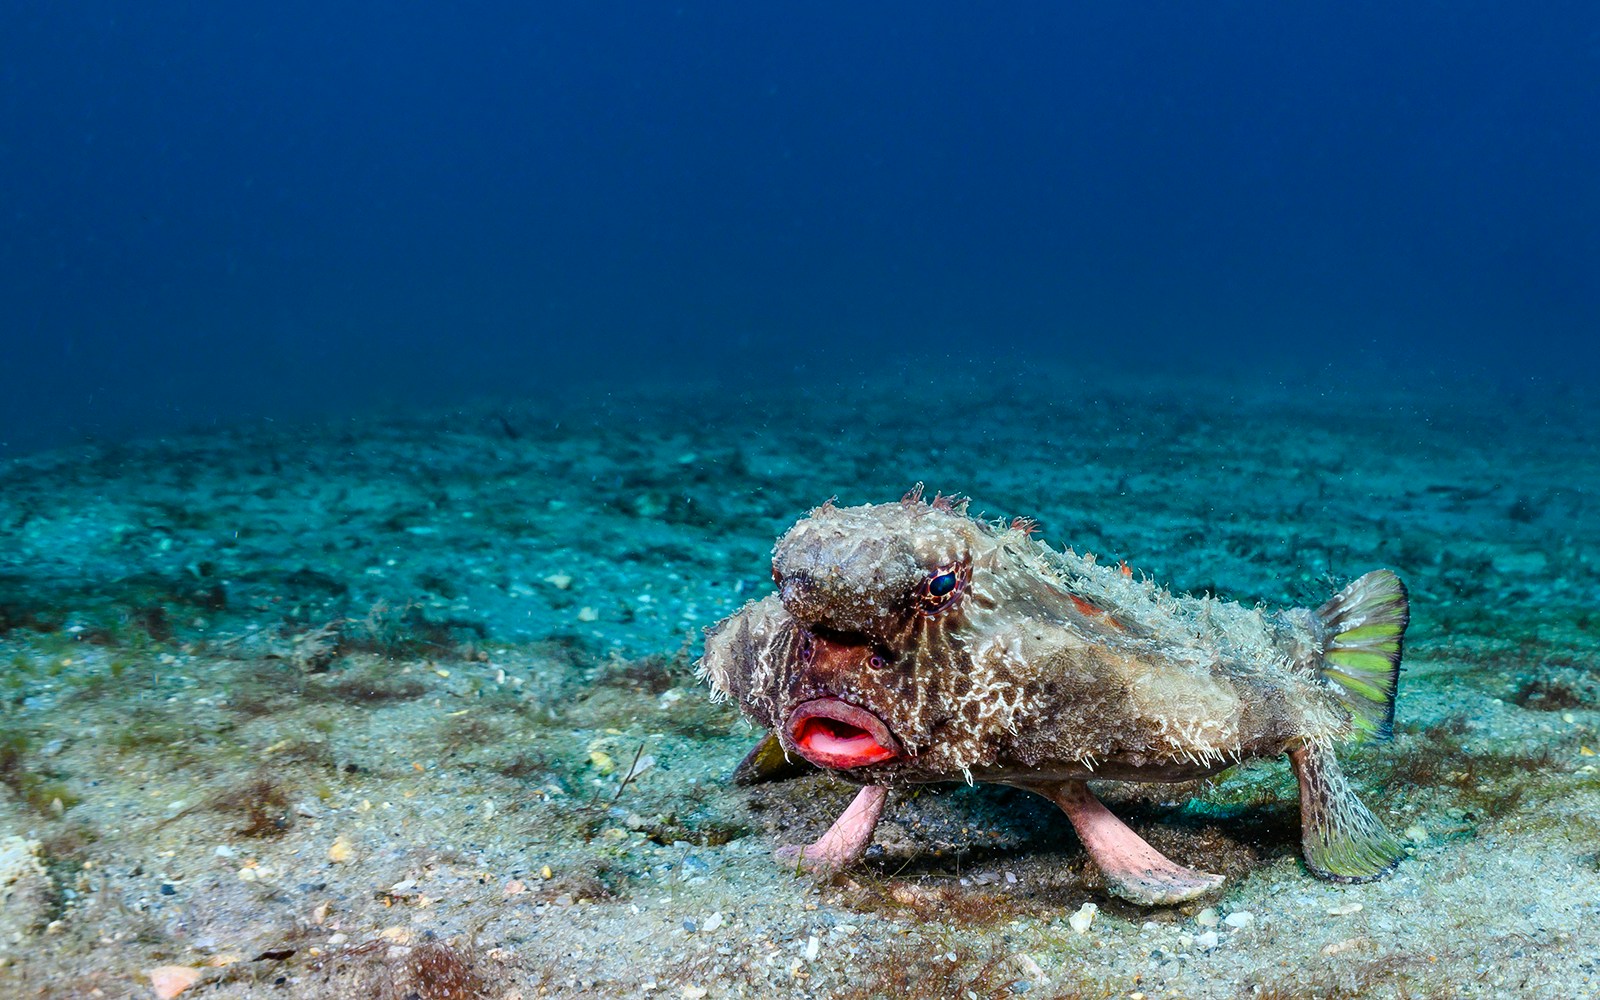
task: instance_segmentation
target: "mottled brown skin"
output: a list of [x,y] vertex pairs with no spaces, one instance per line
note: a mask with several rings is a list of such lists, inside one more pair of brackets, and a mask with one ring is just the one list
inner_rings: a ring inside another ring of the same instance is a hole
[[701,670],[716,692],[735,698],[749,718],[772,731],[785,750],[869,787],[833,831],[799,855],[823,864],[849,864],[866,848],[887,788],[910,783],[958,780],[1003,783],[1036,791],[1061,805],[1118,892],[1142,902],[1171,902],[1207,891],[1221,880],[1163,859],[1105,811],[1084,780],[1179,781],[1208,776],[1242,760],[1294,752],[1309,760],[1302,778],[1322,785],[1321,768],[1337,768],[1327,747],[1352,728],[1346,698],[1317,671],[1327,636],[1315,613],[1299,609],[1269,614],[1216,600],[1175,597],[1125,572],[1037,544],[1026,521],[1002,528],[979,522],[942,497],[928,504],[915,491],[900,502],[842,509],[827,503],[796,524],[774,547],[775,594],[751,603],[709,631]]

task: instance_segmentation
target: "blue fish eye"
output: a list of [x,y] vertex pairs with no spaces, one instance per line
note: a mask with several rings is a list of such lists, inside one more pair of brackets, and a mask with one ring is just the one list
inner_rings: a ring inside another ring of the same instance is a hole
[[964,564],[957,563],[936,568],[924,581],[918,594],[919,610],[922,615],[930,617],[941,614],[954,605],[961,593],[965,576]]

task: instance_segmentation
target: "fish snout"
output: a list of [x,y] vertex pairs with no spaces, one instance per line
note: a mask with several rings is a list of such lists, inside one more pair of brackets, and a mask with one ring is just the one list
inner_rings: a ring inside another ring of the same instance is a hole
[[779,596],[786,608],[793,615],[799,616],[796,609],[804,609],[816,604],[817,588],[810,577],[804,574],[793,574],[783,578],[779,586]]
[[792,572],[782,576],[778,581],[779,596],[786,610],[798,621],[811,626],[827,624],[832,628],[844,610],[843,618],[850,618],[848,607],[843,608],[834,588],[807,572]]
[[830,576],[821,578],[806,572],[793,572],[777,578],[778,593],[785,609],[798,621],[810,627],[824,627],[833,632],[866,636],[880,636],[892,631],[892,624],[902,616],[887,609],[871,591],[857,588],[848,580]]

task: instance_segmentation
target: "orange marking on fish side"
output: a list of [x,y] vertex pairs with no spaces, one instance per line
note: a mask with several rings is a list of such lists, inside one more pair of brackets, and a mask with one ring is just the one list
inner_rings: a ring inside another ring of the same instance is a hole
[[1068,594],[1069,597],[1080,612],[1090,615],[1104,615],[1106,611],[1086,599],[1074,594]]
[[1075,594],[1068,594],[1074,605],[1081,613],[1101,618],[1112,627],[1119,630],[1123,630],[1124,626],[1109,614],[1107,610]]

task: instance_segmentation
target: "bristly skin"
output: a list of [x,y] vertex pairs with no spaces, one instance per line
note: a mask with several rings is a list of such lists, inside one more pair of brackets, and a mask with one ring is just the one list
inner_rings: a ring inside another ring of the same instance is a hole
[[[1332,742],[1357,730],[1382,737],[1388,730],[1406,611],[1405,590],[1387,570],[1368,575],[1321,608],[1268,612],[1210,598],[1180,597],[1086,556],[1054,551],[1031,537],[1035,525],[1023,518],[995,526],[965,516],[965,503],[942,495],[924,503],[919,487],[895,504],[816,508],[779,539],[772,560],[777,593],[753,602],[709,630],[701,671],[717,695],[734,697],[749,718],[772,731],[783,750],[869,786],[952,780],[999,782],[1038,791],[1063,805],[1117,890],[1143,902],[1170,902],[1208,890],[1220,880],[1162,859],[1075,786],[1087,779],[1174,781],[1211,775],[1238,761],[1309,749],[1319,790],[1306,822],[1341,822],[1342,834],[1307,830],[1306,845],[1334,843],[1311,862],[1323,876],[1357,880],[1383,875],[1398,855],[1398,846],[1350,792],[1331,753]],[[857,822],[845,848],[837,831],[829,842],[829,861],[846,862],[866,845]]]

